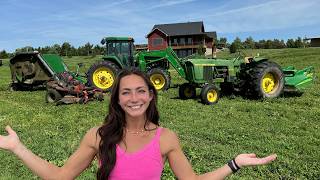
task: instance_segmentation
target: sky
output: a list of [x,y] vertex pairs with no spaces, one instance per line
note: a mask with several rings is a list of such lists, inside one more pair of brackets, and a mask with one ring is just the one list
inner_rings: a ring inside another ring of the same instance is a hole
[[228,42],[232,42],[237,37],[243,40],[250,36],[255,40],[268,39],[281,39],[286,40],[290,38],[295,39],[298,37],[320,37],[320,0],[0,0],[0,17],[1,21],[0,32],[0,51],[14,52],[15,49],[27,46],[38,47],[50,46],[67,42],[76,47],[81,46],[88,42],[95,45],[100,43],[101,39],[108,36],[129,36],[134,38],[136,44],[147,44],[146,36],[155,24],[163,24],[187,22],[203,21],[205,29],[205,31],[216,31],[218,38],[222,37],[226,37]]

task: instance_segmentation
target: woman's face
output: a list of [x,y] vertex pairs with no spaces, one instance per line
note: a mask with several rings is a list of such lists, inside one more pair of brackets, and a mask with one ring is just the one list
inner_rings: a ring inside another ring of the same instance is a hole
[[144,79],[137,75],[132,74],[124,77],[120,80],[119,91],[119,104],[125,112],[126,113],[126,117],[137,118],[144,118],[147,109],[153,97],[153,96],[152,92],[150,92],[148,87],[144,80]]

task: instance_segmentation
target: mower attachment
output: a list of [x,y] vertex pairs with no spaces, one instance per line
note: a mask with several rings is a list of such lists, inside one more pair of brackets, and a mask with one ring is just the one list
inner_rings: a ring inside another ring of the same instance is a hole
[[301,92],[313,84],[316,78],[314,70],[314,67],[310,66],[307,67],[301,70],[298,70],[293,67],[294,66],[289,66],[287,67],[282,69],[285,76],[285,87],[284,91],[289,92]]
[[54,75],[54,76],[51,80],[47,82],[46,102],[52,102],[56,103],[56,105],[66,104],[70,104],[79,103],[84,104],[91,100],[97,100],[101,101],[103,100],[103,96],[102,91],[91,87],[87,87],[82,83],[78,80],[74,78],[74,77],[71,73],[67,72],[62,72],[64,73],[59,73]]

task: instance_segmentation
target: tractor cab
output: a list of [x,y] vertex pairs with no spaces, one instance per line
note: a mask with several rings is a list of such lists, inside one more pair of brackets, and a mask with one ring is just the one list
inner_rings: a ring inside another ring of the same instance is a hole
[[117,63],[124,65],[125,67],[129,67],[134,66],[134,56],[133,58],[134,52],[134,42],[133,38],[129,37],[107,37],[102,39],[101,44],[106,44],[106,51],[105,56],[111,57],[112,56],[120,62]]

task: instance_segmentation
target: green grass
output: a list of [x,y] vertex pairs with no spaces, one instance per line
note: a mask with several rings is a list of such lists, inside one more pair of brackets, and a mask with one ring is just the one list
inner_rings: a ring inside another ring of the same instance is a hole
[[[192,164],[194,169],[198,173],[205,173],[221,166],[239,153],[256,152],[260,157],[273,153],[278,153],[278,159],[273,163],[266,166],[252,167],[243,169],[238,173],[229,177],[231,179],[318,179],[320,175],[320,115],[319,106],[320,102],[319,79],[318,81],[300,97],[281,97],[276,99],[259,101],[246,99],[241,97],[222,97],[217,105],[211,106],[202,105],[198,100],[178,100],[178,88],[172,88],[165,92],[160,92],[158,105],[161,117],[161,125],[178,132],[184,152]],[[108,96],[101,102],[91,102],[85,105],[78,105],[56,106],[44,102],[45,91],[23,92],[12,92],[7,90],[10,79],[10,71],[8,65],[8,60],[4,60],[4,65],[0,67],[0,134],[5,134],[4,129],[5,125],[9,124],[17,131],[21,139],[32,151],[51,162],[61,166],[77,147],[83,135],[89,128],[101,124],[107,112],[108,102]],[[320,48],[309,48],[307,49],[254,50],[246,51],[247,54],[255,54],[259,52],[261,56],[267,57],[277,62],[282,66],[293,65],[299,69],[309,65],[314,66],[318,77],[320,77]],[[8,152],[0,151],[0,179],[38,179],[19,160]],[[75,57],[64,59],[72,71],[78,62],[86,63],[82,73],[98,58]],[[94,179],[97,166],[95,161],[78,179]],[[163,179],[175,179],[167,164],[163,174]],[[177,73],[170,70],[174,84],[182,83]],[[228,53],[220,53],[217,57],[228,57]]]

